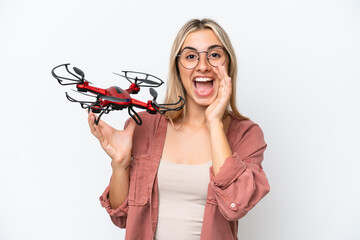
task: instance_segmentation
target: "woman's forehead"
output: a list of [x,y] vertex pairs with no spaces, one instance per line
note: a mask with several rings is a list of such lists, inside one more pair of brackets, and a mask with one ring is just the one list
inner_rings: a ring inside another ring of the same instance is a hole
[[197,49],[199,51],[203,51],[207,50],[210,46],[217,45],[223,46],[222,45],[220,41],[215,34],[211,29],[202,29],[204,30],[199,30],[189,33],[187,37],[185,39],[183,44],[181,48],[182,49],[186,47],[189,47]]

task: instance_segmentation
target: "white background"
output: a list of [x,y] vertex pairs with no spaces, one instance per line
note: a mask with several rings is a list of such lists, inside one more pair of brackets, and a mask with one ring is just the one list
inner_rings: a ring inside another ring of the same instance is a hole
[[[360,2],[353,0],[313,0],[297,1],[293,0],[189,1],[42,1],[0,0],[0,76],[1,82],[0,155],[0,239],[123,239],[124,231],[114,226],[97,199],[108,183],[111,172],[110,161],[88,130],[86,113],[77,104],[66,101],[64,92],[69,89],[59,85],[49,72],[55,65],[69,62],[83,70],[89,80],[101,87],[116,85],[126,89],[129,83],[111,73],[132,70],[147,72],[166,80],[171,43],[181,26],[191,18],[209,17],[218,21],[230,35],[238,57],[239,68],[238,87],[238,102],[240,111],[262,126],[268,145],[263,166],[271,183],[271,192],[245,217],[239,221],[239,239],[291,240],[318,239],[360,239],[360,173],[359,141],[360,127],[359,98],[360,83]],[[128,115],[124,111],[104,116],[105,120],[120,129]],[[151,98],[146,88],[137,99],[146,101]],[[158,89],[160,98],[165,96],[165,86]]]

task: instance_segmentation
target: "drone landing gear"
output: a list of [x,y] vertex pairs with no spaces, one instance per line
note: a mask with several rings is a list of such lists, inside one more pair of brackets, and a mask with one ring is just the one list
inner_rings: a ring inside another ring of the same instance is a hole
[[94,120],[95,125],[98,125],[99,122],[101,117],[104,113],[107,114],[110,112],[110,106],[105,107],[107,108],[96,109],[98,108],[94,109],[94,108],[89,106],[88,108],[88,112],[89,114],[91,110],[94,113],[101,113],[96,117],[95,118],[95,122]]
[[130,106],[128,108],[128,112],[129,114],[134,120],[138,125],[141,125],[142,124],[142,120],[138,114],[133,108],[134,107]]

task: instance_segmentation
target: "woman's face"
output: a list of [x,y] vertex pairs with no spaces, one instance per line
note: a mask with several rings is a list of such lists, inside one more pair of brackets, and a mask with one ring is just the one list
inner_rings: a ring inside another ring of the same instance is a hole
[[[183,85],[186,91],[186,96],[187,104],[191,104],[194,103],[205,107],[211,104],[216,98],[218,93],[219,85],[220,80],[216,74],[213,70],[213,66],[208,62],[206,53],[199,53],[200,58],[196,67],[192,69],[188,69],[181,65],[180,60],[177,61],[180,77]],[[181,48],[181,51],[186,48],[192,49],[196,49],[197,52],[208,51],[209,48],[217,45],[222,46],[221,42],[219,40],[212,30],[208,29],[200,30],[190,33],[186,38]],[[224,64],[224,65],[228,73],[228,58]]]

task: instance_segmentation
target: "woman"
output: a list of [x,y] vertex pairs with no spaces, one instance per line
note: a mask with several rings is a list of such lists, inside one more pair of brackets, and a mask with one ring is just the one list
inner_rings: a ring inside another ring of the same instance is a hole
[[97,125],[94,124],[94,115],[90,114],[88,120],[93,135],[98,138],[102,147],[112,159],[113,172],[110,183],[100,199],[115,225],[126,229],[126,239],[237,239],[238,220],[269,192],[269,185],[261,166],[266,145],[262,132],[258,125],[238,113],[236,106],[235,86],[236,80],[236,57],[230,41],[224,30],[214,21],[207,19],[200,20],[194,19],[185,24],[176,37],[172,48],[166,102],[175,102],[180,95],[186,99],[186,108],[177,112],[171,112],[165,116],[142,113],[143,125],[137,127],[133,120],[127,121],[124,131],[116,130],[102,121]]

